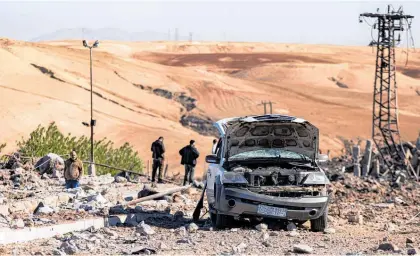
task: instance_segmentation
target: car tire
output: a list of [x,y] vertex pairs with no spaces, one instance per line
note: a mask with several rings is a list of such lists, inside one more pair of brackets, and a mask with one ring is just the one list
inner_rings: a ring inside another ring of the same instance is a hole
[[328,207],[327,207],[324,212],[319,218],[310,220],[311,226],[311,231],[316,232],[322,232],[327,228],[328,220]]
[[213,226],[213,228],[218,229],[222,229],[226,228],[233,219],[231,216],[215,213],[211,213],[211,218]]

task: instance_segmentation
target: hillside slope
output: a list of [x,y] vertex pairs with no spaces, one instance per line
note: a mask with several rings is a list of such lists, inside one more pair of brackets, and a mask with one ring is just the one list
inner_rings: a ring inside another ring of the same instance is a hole
[[[264,100],[274,101],[274,113],[294,115],[307,119],[321,129],[321,149],[338,153],[342,146],[342,138],[370,138],[375,53],[369,47],[352,47],[250,43],[121,42],[105,41],[93,52],[94,116],[97,121],[96,138],[108,137],[118,144],[127,141],[134,145],[144,159],[150,159],[150,144],[159,136],[164,135],[171,172],[180,172],[178,150],[191,139],[195,139],[202,154],[198,172],[203,169],[205,155],[210,152],[212,137],[211,121],[227,117],[263,113],[263,107],[257,105]],[[7,142],[9,151],[14,149],[16,140],[26,136],[40,124],[45,125],[54,120],[62,130],[77,135],[89,135],[89,130],[80,123],[90,119],[89,52],[77,41],[31,43],[2,39],[0,53],[0,115],[2,122],[0,130],[0,142]],[[407,140],[414,140],[420,128],[420,53],[410,53],[409,62],[405,67],[405,55],[397,51],[400,118],[402,137]]]

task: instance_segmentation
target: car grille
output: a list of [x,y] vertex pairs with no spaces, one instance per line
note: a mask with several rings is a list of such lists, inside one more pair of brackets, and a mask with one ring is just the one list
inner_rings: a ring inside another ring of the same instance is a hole
[[305,210],[305,208],[303,207],[288,206],[284,206],[273,204],[264,203],[257,201],[255,201],[247,199],[241,199],[241,202],[249,204],[260,205],[272,206],[277,207],[282,207],[286,208],[290,210]]

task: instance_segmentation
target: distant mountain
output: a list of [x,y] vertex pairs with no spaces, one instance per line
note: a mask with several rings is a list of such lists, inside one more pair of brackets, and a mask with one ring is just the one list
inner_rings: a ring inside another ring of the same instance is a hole
[[[115,28],[88,29],[86,28],[72,28],[70,29],[63,29],[50,33],[42,35],[31,40],[35,42],[43,41],[66,40],[80,39],[97,40],[105,40],[128,41],[155,41],[168,40],[168,33],[163,33],[151,31],[137,32],[132,33],[121,29]],[[179,40],[188,40],[188,36],[179,36]],[[171,40],[173,40],[173,34],[172,36]]]

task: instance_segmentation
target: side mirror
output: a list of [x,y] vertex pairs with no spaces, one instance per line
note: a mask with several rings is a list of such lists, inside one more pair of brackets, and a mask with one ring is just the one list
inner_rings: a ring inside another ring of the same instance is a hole
[[212,155],[207,155],[205,160],[206,160],[207,163],[219,163],[220,161],[220,159],[216,156],[218,155],[214,155],[214,154]]

